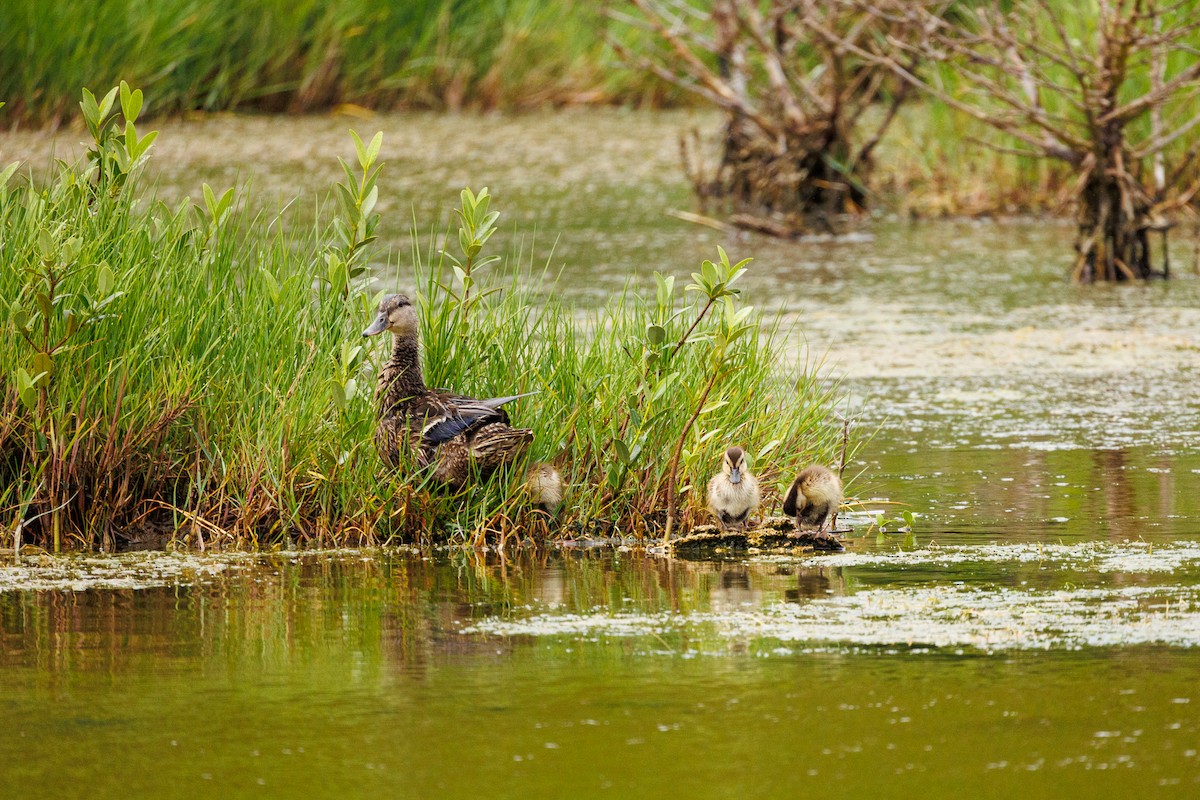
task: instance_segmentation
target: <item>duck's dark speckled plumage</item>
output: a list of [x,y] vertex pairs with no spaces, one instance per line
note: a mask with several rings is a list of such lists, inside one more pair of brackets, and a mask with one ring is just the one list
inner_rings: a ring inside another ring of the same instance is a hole
[[456,487],[466,484],[473,467],[483,474],[519,457],[533,440],[532,430],[513,428],[502,405],[525,395],[516,395],[482,400],[455,394],[445,390],[432,390],[424,385],[420,362],[418,327],[415,310],[406,295],[396,294],[383,298],[375,321],[364,332],[364,336],[376,335],[386,330],[392,332],[394,339],[392,356],[380,372],[376,394],[379,420],[375,438],[380,455],[393,468],[400,467],[402,448],[412,447],[420,466],[433,465],[435,479]]

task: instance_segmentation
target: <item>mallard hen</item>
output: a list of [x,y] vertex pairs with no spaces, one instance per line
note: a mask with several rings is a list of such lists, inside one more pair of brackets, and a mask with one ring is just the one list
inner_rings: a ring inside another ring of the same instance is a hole
[[733,446],[725,451],[722,461],[722,470],[709,481],[707,493],[708,505],[723,530],[745,528],[750,516],[760,505],[761,495],[757,478],[750,472],[742,447]]
[[395,469],[401,464],[401,447],[414,447],[419,466],[433,466],[434,478],[457,489],[470,479],[473,469],[484,475],[503,464],[517,460],[533,440],[533,430],[513,428],[502,406],[511,401],[528,395],[520,394],[483,400],[426,388],[421,371],[417,312],[408,297],[394,293],[381,301],[376,318],[363,333],[364,338],[388,331],[393,335],[393,354],[380,371],[377,388],[378,418],[375,440],[382,459]]
[[815,529],[826,532],[831,517],[841,505],[842,497],[842,482],[835,473],[825,467],[818,465],[811,465],[802,470],[791,486],[785,498],[783,509],[785,515],[795,517],[797,529]]

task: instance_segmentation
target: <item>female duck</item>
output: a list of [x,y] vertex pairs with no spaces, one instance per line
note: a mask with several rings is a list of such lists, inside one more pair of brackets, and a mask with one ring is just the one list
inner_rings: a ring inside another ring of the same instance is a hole
[[511,428],[503,405],[525,394],[480,400],[425,387],[420,363],[417,313],[408,297],[402,294],[392,294],[381,301],[376,318],[363,333],[364,338],[388,331],[393,335],[393,354],[380,371],[376,395],[379,406],[376,445],[384,461],[394,468],[401,464],[400,449],[405,446],[414,448],[419,466],[433,465],[435,479],[457,488],[467,483],[473,467],[483,474],[519,458],[534,438],[532,430]]
[[820,465],[811,465],[802,470],[791,486],[786,496],[783,507],[784,515],[795,517],[797,529],[815,529],[826,532],[832,516],[840,506],[842,501],[842,484],[838,476],[830,470]]
[[751,513],[757,510],[760,504],[761,494],[757,478],[749,471],[743,448],[735,446],[727,449],[722,459],[722,470],[709,481],[707,493],[708,505],[723,530],[745,528]]

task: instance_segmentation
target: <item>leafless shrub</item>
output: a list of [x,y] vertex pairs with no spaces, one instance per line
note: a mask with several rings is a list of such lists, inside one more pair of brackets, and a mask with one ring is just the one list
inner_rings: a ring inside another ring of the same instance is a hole
[[[897,55],[894,41],[907,42],[912,34],[908,17],[881,15],[866,5],[849,0],[720,0],[700,4],[682,0],[631,0],[630,14],[614,14],[616,19],[650,31],[651,45],[636,54],[616,41],[612,42],[624,59],[713,103],[725,113],[721,158],[711,173],[700,162],[694,146],[683,143],[685,167],[700,199],[729,201],[735,224],[776,233],[797,232],[816,217],[828,226],[836,216],[864,207],[874,151],[909,92],[909,84],[890,68]],[[911,47],[898,59],[910,74],[916,69],[919,48]],[[880,111],[863,120],[869,108],[879,105]]]
[[[887,66],[908,83],[1003,134],[1009,144],[991,142],[999,150],[1066,163],[1076,176],[1072,189],[1077,210],[1076,260],[1071,274],[1076,281],[1136,280],[1169,275],[1166,235],[1174,213],[1188,205],[1200,189],[1195,162],[1200,146],[1192,134],[1200,122],[1194,103],[1200,92],[1200,52],[1195,45],[1200,14],[1192,0],[1162,4],[1154,0],[1097,0],[1094,13],[1063,14],[1064,6],[1047,0],[1017,0],[1011,3],[990,2],[972,10],[954,3],[905,0],[858,0],[856,5],[923,34],[912,40],[890,39],[891,48],[865,48],[840,32],[815,28],[831,47],[843,47],[876,66]],[[920,74],[911,68],[914,59],[946,65],[952,69],[952,80],[940,80],[951,72]],[[1161,269],[1152,266],[1150,233],[1162,232]]]

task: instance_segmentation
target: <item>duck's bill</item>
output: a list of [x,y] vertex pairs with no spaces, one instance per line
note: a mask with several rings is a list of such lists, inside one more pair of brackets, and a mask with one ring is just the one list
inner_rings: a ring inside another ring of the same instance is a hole
[[731,469],[730,478],[730,482],[733,484],[737,484],[741,482],[741,478],[740,469],[735,467]]
[[386,316],[379,314],[376,318],[363,332],[364,337],[374,336],[383,332],[387,327],[388,321]]

